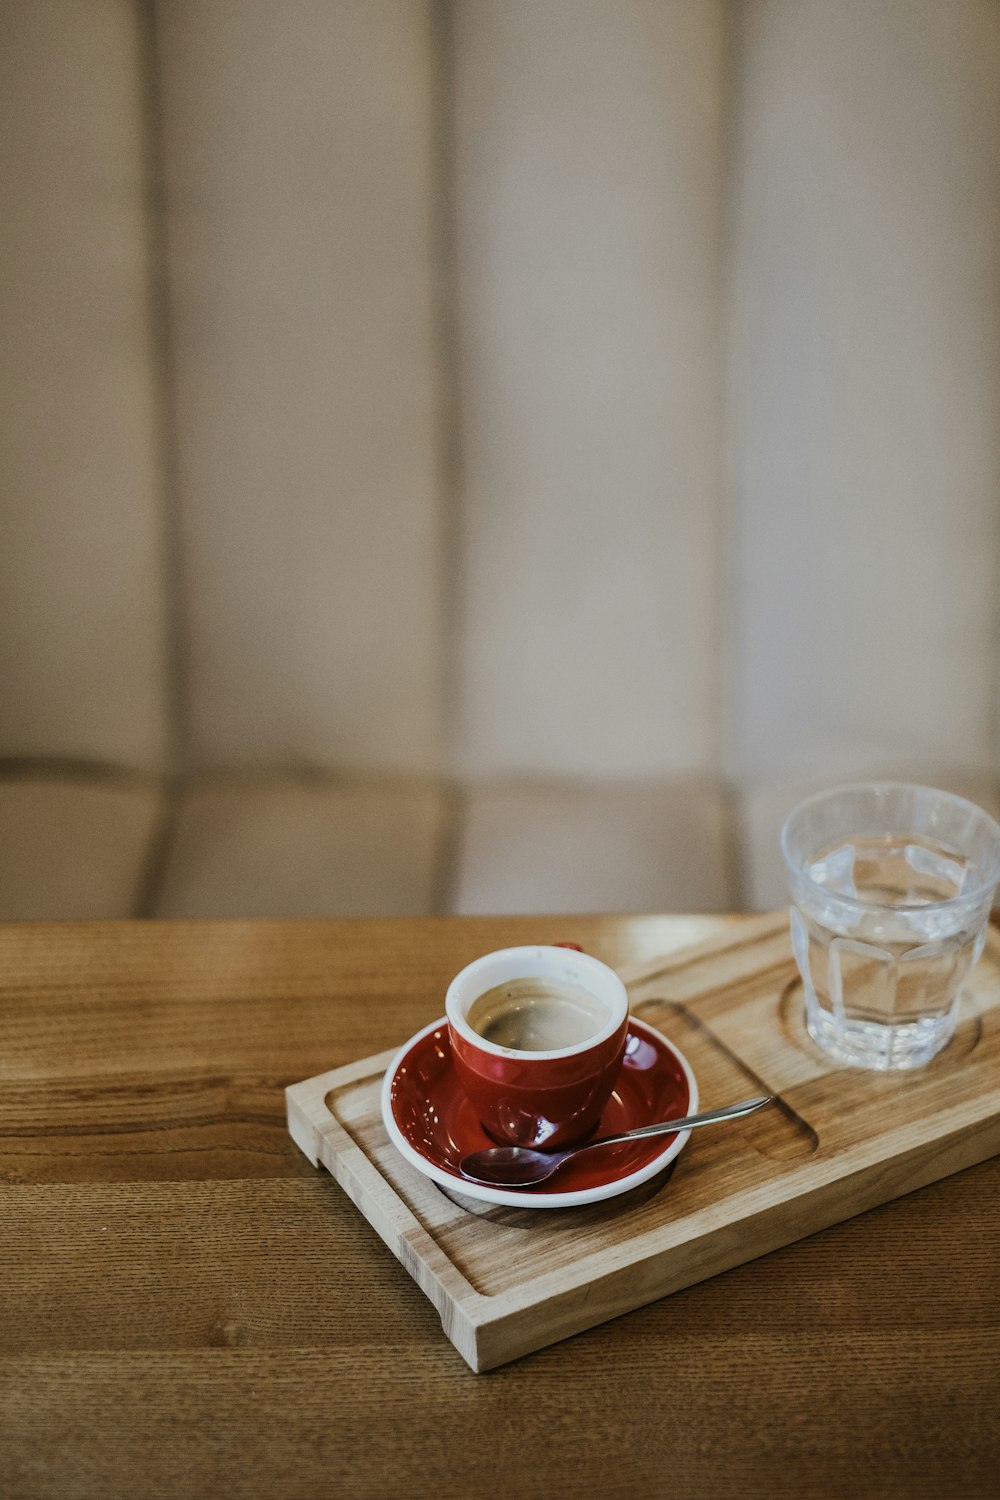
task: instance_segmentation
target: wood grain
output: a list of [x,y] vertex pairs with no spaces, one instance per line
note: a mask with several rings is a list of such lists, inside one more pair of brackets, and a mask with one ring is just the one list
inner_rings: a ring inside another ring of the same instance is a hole
[[[672,953],[730,933],[734,946],[768,919],[560,918],[303,923],[28,925],[0,928],[0,1494],[11,1500],[40,1496],[414,1496],[682,1496],[992,1496],[1000,1455],[996,1385],[1000,1308],[1000,1161],[990,1161],[482,1377],[472,1376],[442,1337],[438,1315],[346,1196],[306,1162],[285,1133],[283,1087],[391,1047],[440,1013],[446,979],[480,951],[520,941],[575,940],[634,978],[658,964],[660,996]],[[713,1087],[729,1085],[723,1061]]]

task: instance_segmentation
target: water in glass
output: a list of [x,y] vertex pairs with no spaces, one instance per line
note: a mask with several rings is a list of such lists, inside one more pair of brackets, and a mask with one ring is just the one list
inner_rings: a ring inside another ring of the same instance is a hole
[[962,905],[942,906],[962,896],[975,875],[967,859],[924,834],[890,833],[877,837],[842,837],[824,848],[804,866],[810,885],[792,913],[793,944],[806,984],[807,1024],[814,1038],[842,1061],[886,1070],[921,1066],[940,1049],[953,1030],[961,984],[982,949],[983,923]]

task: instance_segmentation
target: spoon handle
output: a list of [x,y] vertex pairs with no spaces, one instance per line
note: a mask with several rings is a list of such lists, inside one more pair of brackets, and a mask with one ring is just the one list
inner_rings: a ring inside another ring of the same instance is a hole
[[671,1134],[724,1120],[747,1115],[772,1102],[773,1096],[756,1096],[743,1101],[685,1117],[637,1128],[621,1134],[606,1136],[588,1143],[579,1149],[666,1134]]

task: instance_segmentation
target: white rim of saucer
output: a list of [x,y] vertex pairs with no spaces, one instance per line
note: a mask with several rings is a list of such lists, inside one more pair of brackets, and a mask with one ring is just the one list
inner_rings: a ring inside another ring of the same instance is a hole
[[[522,945],[494,951],[483,955],[470,963],[453,978],[446,992],[446,1019],[467,1042],[478,1050],[500,1057],[517,1057],[536,1062],[568,1058],[598,1046],[614,1034],[628,1015],[628,994],[622,979],[611,967],[589,954],[557,945]],[[561,1048],[526,1052],[503,1047],[484,1038],[469,1025],[465,1014],[475,1001],[489,989],[519,978],[548,978],[576,984],[587,991],[607,1009],[608,1019],[601,1028],[583,1041]]]
[[[553,1208],[578,1206],[619,1196],[644,1183],[661,1171],[680,1153],[690,1136],[690,1129],[679,1133],[665,1150],[649,1163],[624,1178],[590,1188],[561,1193],[498,1189],[471,1182],[432,1163],[410,1144],[395,1121],[391,1107],[391,1089],[397,1070],[411,1050],[430,1033],[447,1030],[447,1017],[441,1017],[416,1033],[397,1051],[385,1072],[381,1094],[382,1118],[391,1142],[405,1159],[423,1175],[442,1187],[476,1200],[517,1208]],[[655,1027],[629,1016],[629,1029],[652,1034],[656,1042],[665,1046],[680,1064],[689,1088],[688,1114],[697,1112],[698,1090],[695,1076],[685,1056],[674,1043]]]

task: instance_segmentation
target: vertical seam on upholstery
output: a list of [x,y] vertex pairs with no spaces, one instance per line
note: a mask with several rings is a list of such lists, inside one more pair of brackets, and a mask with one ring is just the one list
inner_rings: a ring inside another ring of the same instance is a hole
[[136,887],[136,893],[131,915],[136,918],[151,918],[157,916],[170,854],[176,840],[180,816],[181,789],[173,778],[162,790],[160,809],[148,842],[146,853],[141,865]]
[[432,913],[436,915],[448,915],[453,912],[457,891],[459,858],[466,812],[466,797],[462,786],[455,781],[441,785],[442,811],[436,850],[435,864],[432,885]]
[[167,238],[161,66],[155,0],[140,0],[144,81],[146,196],[149,295],[153,350],[157,376],[161,512],[161,552],[166,603],[166,692],[170,747],[170,769],[175,773],[183,768],[187,737],[186,660],[182,605],[183,574],[179,500],[178,426],[176,408],[176,364],[167,273]]
[[432,211],[433,229],[435,331],[436,339],[435,359],[438,390],[436,474],[439,492],[438,520],[440,600],[438,613],[440,706],[438,772],[454,774],[461,721],[461,602],[462,554],[461,500],[463,481],[460,410],[458,280],[455,191],[455,49],[453,0],[433,0],[431,25],[434,76],[432,129],[434,180]]
[[745,886],[746,865],[737,813],[740,795],[746,793],[738,748],[738,648],[742,597],[739,559],[741,528],[735,449],[732,356],[734,309],[734,255],[739,163],[739,126],[741,109],[743,36],[740,0],[723,0],[723,55],[720,210],[719,215],[719,279],[717,333],[719,369],[718,409],[719,457],[719,556],[716,575],[719,587],[718,683],[719,687],[718,734],[729,829],[731,898],[736,910],[744,908],[748,895]]
[[742,790],[738,785],[723,779],[720,784],[724,821],[723,870],[728,911],[745,911],[750,909],[748,902],[748,866],[745,836],[745,822]]
[[137,7],[141,65],[145,228],[147,263],[147,299],[156,400],[159,479],[161,576],[164,599],[164,667],[163,684],[167,738],[163,808],[137,886],[135,905],[140,916],[152,914],[177,820],[181,775],[186,763],[188,725],[186,640],[183,625],[183,568],[179,497],[179,466],[175,376],[176,367],[167,270],[166,187],[160,52],[156,0],[138,0]]

